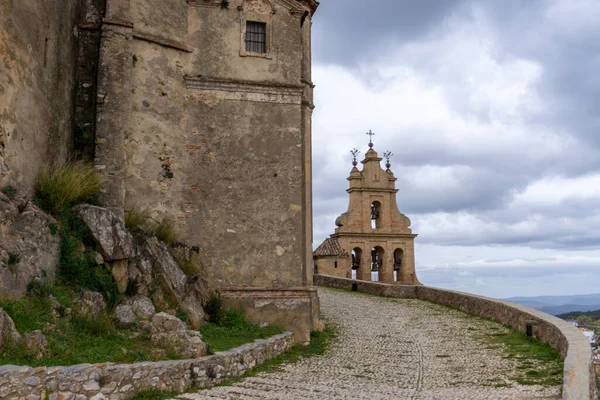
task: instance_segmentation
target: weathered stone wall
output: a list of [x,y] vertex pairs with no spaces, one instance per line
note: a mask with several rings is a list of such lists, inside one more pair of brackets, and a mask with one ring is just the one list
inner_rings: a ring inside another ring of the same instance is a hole
[[119,400],[129,398],[141,391],[149,389],[161,389],[182,392],[190,388],[200,388],[213,386],[230,378],[239,376],[248,370],[290,349],[295,341],[290,331],[264,340],[257,340],[253,343],[245,345],[229,351],[219,352],[211,356],[195,359],[154,362],[144,362],[133,364],[115,364],[111,363],[78,365],[67,367],[42,367],[36,368],[13,366],[0,366],[0,399],[68,399]]
[[351,260],[351,256],[346,255],[344,256],[329,256],[319,257],[315,259],[314,263],[315,273],[325,275],[338,277],[343,278],[351,278],[352,269]]
[[64,160],[67,156],[71,139],[73,112],[73,99],[76,47],[76,28],[80,1],[36,0],[0,0],[0,186],[10,184],[16,187],[23,193],[31,194],[36,174],[43,163]]
[[585,399],[596,400],[596,391],[595,372],[592,360],[591,348],[586,338],[573,326],[558,318],[536,310],[513,303],[465,293],[430,287],[387,284],[351,280],[322,275],[315,275],[314,279],[315,285],[345,289],[382,296],[401,298],[420,299],[452,307],[468,313],[495,320],[522,332],[526,332],[527,324],[531,326],[533,336],[547,343],[557,351],[564,360],[563,399]]

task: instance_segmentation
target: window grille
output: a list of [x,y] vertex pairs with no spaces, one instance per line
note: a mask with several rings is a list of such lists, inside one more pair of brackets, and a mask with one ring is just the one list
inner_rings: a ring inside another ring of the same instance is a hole
[[255,22],[247,21],[246,30],[246,51],[250,52],[259,53],[267,53],[266,44],[266,23]]

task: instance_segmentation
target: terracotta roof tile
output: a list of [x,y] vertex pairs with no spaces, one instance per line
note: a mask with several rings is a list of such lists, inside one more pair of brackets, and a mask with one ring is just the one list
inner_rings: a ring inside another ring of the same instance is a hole
[[341,248],[337,239],[333,238],[328,238],[313,252],[313,256],[319,257],[326,256],[346,256],[347,252]]

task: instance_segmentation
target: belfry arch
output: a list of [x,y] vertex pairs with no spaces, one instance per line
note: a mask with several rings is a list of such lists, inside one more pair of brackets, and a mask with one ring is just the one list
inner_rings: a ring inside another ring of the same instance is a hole
[[370,206],[371,214],[371,228],[373,229],[377,229],[382,227],[381,224],[381,203],[378,201],[373,201]]
[[384,261],[385,251],[381,246],[376,246],[371,249],[371,270],[373,278],[371,280],[375,281],[379,281],[384,267]]
[[[372,141],[361,163],[364,167],[360,171],[357,159],[359,152],[356,148],[351,152],[354,157],[348,181],[349,206],[347,210],[335,220],[336,230],[315,252],[315,261],[319,258],[318,254],[324,254],[325,249],[339,248],[339,254],[343,254],[348,248],[348,263],[339,262],[340,268],[329,273],[320,268],[318,272],[325,275],[346,276],[365,281],[377,280],[387,283],[410,284],[420,284],[416,276],[414,254],[414,239],[418,236],[412,233],[410,219],[399,211],[396,197],[399,191],[395,186],[397,180],[391,170],[390,152],[383,153],[386,159],[385,169],[382,168],[382,160],[374,149]],[[346,268],[345,272],[337,270]]]
[[400,248],[396,248],[393,255],[393,259],[394,265],[393,263],[394,282],[400,281],[402,265],[402,260],[404,256],[404,251]]

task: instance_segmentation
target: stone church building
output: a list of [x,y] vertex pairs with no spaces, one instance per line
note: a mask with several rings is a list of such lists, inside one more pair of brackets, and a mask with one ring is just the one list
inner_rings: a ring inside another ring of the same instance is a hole
[[311,123],[313,108],[313,85],[311,75],[311,24],[319,2],[312,0],[81,0],[65,2],[21,0],[1,3],[0,25],[7,28],[0,33],[0,50],[11,49],[9,57],[0,61],[0,69],[12,75],[0,77],[0,104],[12,113],[0,121],[0,184],[12,183],[24,192],[31,192],[37,171],[46,162],[64,162],[69,156],[71,130],[84,133],[81,154],[87,154],[105,181],[101,202],[122,217],[128,208],[148,209],[156,220],[166,217],[177,222],[180,241],[196,248],[227,306],[243,306],[253,321],[279,324],[295,332],[297,340],[306,341],[318,323],[319,309],[318,297],[312,282]]
[[315,273],[345,278],[353,278],[366,281],[377,280],[384,283],[419,284],[415,270],[414,240],[417,235],[412,233],[410,219],[399,212],[396,200],[398,191],[395,187],[396,178],[390,168],[389,158],[386,164],[386,170],[381,169],[381,159],[370,143],[369,148],[362,163],[364,168],[360,171],[357,167],[358,163],[354,160],[352,169],[348,178],[349,184],[349,209],[335,220],[335,233],[325,240],[313,253]]
[[177,219],[182,240],[200,248],[200,255],[229,306],[243,306],[254,321],[281,324],[294,331],[300,339],[307,340],[318,319],[318,297],[312,286],[311,121],[313,106],[313,86],[311,78],[311,18],[317,7],[315,0],[121,0],[110,0],[103,26],[99,71],[96,164],[109,184],[103,201],[118,211],[130,207],[146,208]]

